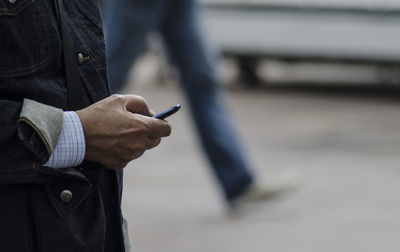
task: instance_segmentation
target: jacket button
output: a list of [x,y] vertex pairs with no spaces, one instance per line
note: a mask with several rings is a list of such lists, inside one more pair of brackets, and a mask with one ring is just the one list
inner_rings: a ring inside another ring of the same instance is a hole
[[78,63],[81,64],[85,61],[84,58],[83,54],[82,53],[78,53],[77,57],[78,59]]
[[63,190],[60,194],[60,198],[63,202],[67,203],[71,201],[73,197],[73,195],[71,191],[67,190]]

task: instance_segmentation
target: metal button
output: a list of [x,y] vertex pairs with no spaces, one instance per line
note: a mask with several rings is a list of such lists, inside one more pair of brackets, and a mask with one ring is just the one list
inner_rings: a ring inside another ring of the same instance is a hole
[[78,53],[77,58],[78,56],[78,63],[81,64],[85,61],[84,57],[82,53]]
[[60,198],[62,201],[67,203],[71,201],[73,197],[73,195],[71,191],[67,190],[63,190],[60,194]]
[[16,3],[16,0],[8,0],[9,3],[14,4]]

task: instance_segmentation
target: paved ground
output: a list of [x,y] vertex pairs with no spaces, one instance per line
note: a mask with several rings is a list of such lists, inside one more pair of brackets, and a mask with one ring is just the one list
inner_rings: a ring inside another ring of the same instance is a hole
[[156,112],[178,102],[183,104],[184,109],[169,120],[173,127],[173,134],[156,149],[148,152],[140,159],[130,163],[126,171],[123,207],[129,222],[134,251],[147,252],[165,251],[170,252],[240,252],[244,251],[259,252],[271,251],[278,252],[379,252],[400,252],[400,171],[399,167],[400,125],[400,103],[397,98],[373,93],[358,95],[359,90],[342,90],[330,89],[319,91],[308,89],[274,88],[253,90],[235,89],[228,92],[227,99],[246,149],[258,174],[265,176],[295,169],[302,175],[302,185],[298,191],[265,204],[245,215],[231,216],[226,213],[218,188],[197,144],[184,100],[173,85],[137,85],[133,92],[145,96]]

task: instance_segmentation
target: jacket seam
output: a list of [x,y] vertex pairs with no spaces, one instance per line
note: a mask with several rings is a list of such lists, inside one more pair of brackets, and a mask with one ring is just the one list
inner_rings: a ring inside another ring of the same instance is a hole
[[[13,74],[13,73],[18,75],[19,74],[29,74],[33,73],[45,65],[49,62],[49,57],[46,57],[46,58],[39,62],[33,65],[26,67],[18,68],[9,70],[5,70],[1,71],[0,69],[0,74],[3,75]],[[27,70],[29,71],[27,72],[23,72]]]
[[[9,12],[0,13],[0,16],[4,15],[9,16],[13,16],[18,14],[24,9],[31,4],[37,0],[30,0],[32,1],[28,1],[24,4],[21,4],[21,5],[15,8],[0,8],[0,11],[7,11]],[[12,10],[14,11],[9,11]]]

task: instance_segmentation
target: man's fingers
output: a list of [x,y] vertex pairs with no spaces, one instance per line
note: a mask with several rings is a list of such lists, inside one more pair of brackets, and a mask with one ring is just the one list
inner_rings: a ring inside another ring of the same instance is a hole
[[159,145],[161,141],[161,138],[153,139],[150,138],[147,145],[147,149],[151,149]]
[[155,139],[169,136],[171,133],[171,127],[167,121],[161,120],[154,118],[149,117],[147,119],[151,130],[149,136],[151,139]]
[[155,139],[169,136],[171,133],[171,127],[167,121],[138,114],[132,114],[132,119],[135,120],[139,120],[144,124],[147,131],[147,136],[151,139]]
[[147,116],[152,116],[153,114],[148,107],[146,102],[144,98],[139,96],[133,95],[126,95],[122,97],[125,99],[125,106],[126,110],[132,113],[135,113]]

